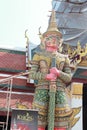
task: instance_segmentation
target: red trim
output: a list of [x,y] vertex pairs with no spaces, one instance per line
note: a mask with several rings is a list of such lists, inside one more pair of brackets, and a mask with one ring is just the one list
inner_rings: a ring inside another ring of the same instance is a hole
[[54,130],[66,130],[66,128],[54,128]]
[[86,83],[87,83],[87,79],[74,78],[73,77],[72,82],[73,82]]
[[46,129],[42,127],[38,127],[38,130],[44,130]]

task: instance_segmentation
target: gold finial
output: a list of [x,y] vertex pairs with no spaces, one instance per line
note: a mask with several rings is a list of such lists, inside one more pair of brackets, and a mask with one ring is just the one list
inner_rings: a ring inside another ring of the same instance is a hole
[[29,42],[29,37],[27,35],[28,28],[27,30],[26,28],[25,33],[25,38],[27,39],[26,44],[30,43]]
[[38,34],[40,39],[42,39],[43,36],[40,30],[41,29],[41,25],[38,30],[39,30],[39,34]]
[[55,12],[56,11],[52,10],[52,14],[51,17],[47,31],[42,35],[44,36],[48,35],[46,34],[54,33],[58,35],[60,37],[62,37],[62,35],[60,31],[58,30],[56,20]]
[[81,51],[81,45],[79,40],[77,43],[77,53],[80,53]]
[[85,52],[87,55],[87,44],[86,42],[85,48]]

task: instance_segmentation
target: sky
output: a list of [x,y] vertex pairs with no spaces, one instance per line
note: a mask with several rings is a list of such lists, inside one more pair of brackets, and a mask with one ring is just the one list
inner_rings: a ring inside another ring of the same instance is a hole
[[50,14],[50,12],[48,11],[52,10],[52,4],[51,0],[17,0],[0,0],[0,46],[5,46],[10,47],[8,46],[19,47],[25,47],[26,45],[25,31],[27,28],[27,34],[29,38],[29,41],[35,44],[39,44],[40,42],[40,40],[38,34],[38,30],[41,25],[41,31],[43,34],[46,30],[48,26],[48,21]]

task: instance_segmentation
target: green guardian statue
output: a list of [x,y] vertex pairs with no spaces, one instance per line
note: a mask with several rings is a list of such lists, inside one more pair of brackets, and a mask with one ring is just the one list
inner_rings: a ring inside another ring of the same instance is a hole
[[35,88],[36,86],[35,93],[33,103],[33,109],[37,109],[38,111],[38,130],[45,130],[46,126],[48,126],[48,130],[71,130],[71,127],[76,123],[79,118],[75,118],[75,115],[80,112],[80,108],[71,108],[69,104],[67,94],[66,92],[67,86],[71,81],[72,78],[71,73],[70,62],[68,56],[69,55],[63,55],[61,51],[63,39],[62,41],[62,35],[60,31],[57,28],[55,16],[55,11],[52,11],[52,15],[50,21],[47,31],[43,34],[41,36],[41,42],[39,46],[35,49],[34,50],[33,54],[33,58],[31,62],[31,69],[29,74],[29,78],[35,80]]

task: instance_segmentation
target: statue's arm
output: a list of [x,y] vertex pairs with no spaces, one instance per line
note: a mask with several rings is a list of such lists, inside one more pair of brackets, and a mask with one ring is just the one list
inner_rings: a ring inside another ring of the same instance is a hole
[[33,58],[33,60],[31,62],[31,67],[29,75],[29,79],[40,80],[45,79],[46,74],[41,72],[40,73],[39,63],[39,59],[40,61],[39,55],[36,54]]
[[63,82],[68,83],[70,82],[72,78],[71,74],[70,63],[68,58],[66,58],[64,68],[62,72],[60,69],[60,73],[59,77]]

